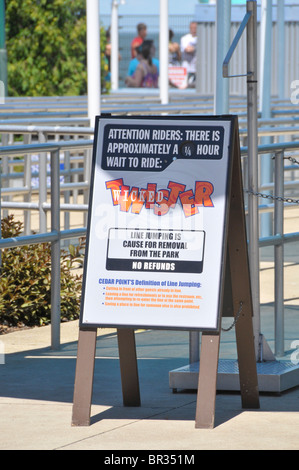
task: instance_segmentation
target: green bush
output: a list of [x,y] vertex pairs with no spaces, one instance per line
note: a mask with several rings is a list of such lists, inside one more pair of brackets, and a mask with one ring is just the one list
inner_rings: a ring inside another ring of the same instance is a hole
[[[2,249],[2,264],[0,274],[0,323],[11,326],[26,325],[24,326],[44,325],[50,323],[51,319],[51,243],[42,243],[6,249]],[[85,240],[81,239],[78,246],[69,245],[69,252],[63,250],[61,254],[61,321],[73,320],[79,318],[82,275],[71,271],[82,266],[83,253],[85,246]],[[1,221],[2,238],[16,237],[23,232],[23,224],[19,221],[15,221],[13,214]]]

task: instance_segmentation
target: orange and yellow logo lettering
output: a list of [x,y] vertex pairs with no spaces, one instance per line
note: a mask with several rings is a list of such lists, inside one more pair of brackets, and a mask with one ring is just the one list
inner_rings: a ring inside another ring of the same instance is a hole
[[199,212],[198,207],[214,207],[212,196],[214,188],[212,183],[204,181],[196,181],[194,191],[191,189],[186,190],[186,185],[172,181],[168,182],[167,188],[163,189],[157,189],[157,183],[147,183],[147,188],[140,188],[136,186],[131,187],[125,184],[122,178],[111,180],[106,182],[106,189],[111,191],[112,202],[115,207],[117,204],[122,212],[130,212],[136,214],[140,213],[143,207],[146,209],[152,209],[157,216],[162,216],[168,213],[171,208],[173,209],[176,205],[180,203],[185,216],[188,217],[195,215]]

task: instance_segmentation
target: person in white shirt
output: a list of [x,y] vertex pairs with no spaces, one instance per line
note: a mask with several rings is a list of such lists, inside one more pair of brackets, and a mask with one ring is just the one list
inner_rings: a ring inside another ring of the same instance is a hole
[[182,37],[180,42],[180,46],[182,55],[182,66],[186,67],[187,71],[188,79],[188,87],[195,87],[196,67],[196,56],[197,34],[197,23],[193,21],[189,24],[190,32]]

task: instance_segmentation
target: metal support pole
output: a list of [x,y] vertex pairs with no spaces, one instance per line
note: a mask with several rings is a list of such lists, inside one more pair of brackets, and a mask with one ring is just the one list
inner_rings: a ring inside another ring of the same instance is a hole
[[87,67],[88,89],[88,115],[90,122],[90,126],[94,126],[95,122],[95,116],[100,114],[101,81],[100,44],[100,23],[99,0],[86,0],[87,35]]
[[277,15],[278,37],[278,59],[279,57],[278,64],[278,96],[281,100],[285,98],[285,89],[284,91],[285,85],[285,29],[284,4],[284,0],[277,0]]
[[118,0],[112,0],[111,21],[111,89],[115,91],[119,86],[119,62],[118,58],[119,54],[119,48],[118,25]]
[[[260,107],[261,117],[265,119],[271,119],[271,84],[272,70],[271,66],[272,62],[271,58],[272,54],[272,1],[268,0],[262,0],[261,5],[261,31],[260,64]],[[268,184],[273,181],[272,172],[272,161],[269,154],[261,155],[261,166],[260,177],[261,185]],[[261,214],[261,236],[269,236],[272,232],[272,214]],[[271,141],[271,137],[265,137],[261,139],[263,144],[269,144]]]
[[[47,153],[41,153],[39,156],[39,175],[38,179],[39,183],[39,225],[40,233],[45,233],[47,230],[47,217],[46,212],[44,209],[44,205],[47,201]],[[39,132],[39,143],[46,143],[46,138],[43,132]]]
[[272,44],[272,2],[269,0],[262,0],[261,7],[261,45],[260,49],[261,53],[260,58],[260,110],[265,118],[269,118],[271,110],[271,64],[272,62],[271,58]]
[[[24,156],[24,186],[28,189],[28,193],[24,195],[24,202],[28,202],[27,203],[31,202],[31,154],[29,153]],[[24,231],[26,235],[30,235],[31,233],[31,212],[29,211],[24,211]],[[25,134],[24,137],[24,143],[27,144],[31,143],[31,134]]]
[[[64,175],[64,182],[67,183],[71,183],[71,172],[70,174],[71,168],[71,162],[70,151],[66,150],[64,153],[64,157],[63,164],[64,170],[68,172]],[[69,229],[70,227],[70,214],[67,210],[64,214],[64,229]],[[70,198],[71,192],[69,191],[64,191],[64,203],[70,203]],[[64,140],[69,140],[71,136],[64,136]]]
[[191,364],[199,361],[200,355],[200,350],[199,345],[200,339],[199,332],[194,331],[190,331],[192,332],[189,332],[189,363]]
[[[284,355],[284,271],[283,267],[284,261],[284,249],[283,240],[281,237],[281,241],[279,244],[275,244],[274,248],[275,282],[275,354],[280,357]],[[284,164],[283,160],[284,152],[282,151],[275,154],[275,196],[283,197],[284,191]],[[284,229],[283,224],[284,226],[284,204],[282,200],[275,199],[274,235],[278,235],[283,238]]]
[[[2,174],[4,175],[8,175],[9,173],[9,156],[4,155],[3,154],[1,158]],[[5,146],[10,145],[9,134],[2,134],[2,145]],[[9,178],[10,177],[4,176],[2,185],[3,189],[9,187]],[[8,216],[8,211],[4,209],[2,214],[3,218],[4,218]],[[3,196],[3,201],[8,201],[10,200],[10,196]]]
[[[279,245],[275,245],[274,249],[275,271],[275,345],[274,350],[277,357],[282,357],[284,354],[284,269],[284,246],[283,242]],[[279,99],[284,100],[285,96],[285,66],[286,62],[285,57],[285,4],[284,0],[277,0],[277,16],[278,38],[278,68],[277,72],[278,88],[278,95]],[[276,155],[275,164],[275,195],[284,196],[284,151]],[[280,233],[282,237],[284,233],[284,206],[283,201],[275,201],[274,235]],[[279,142],[283,142],[286,138],[280,135]]]
[[231,12],[231,0],[218,0],[216,8],[216,26],[217,30],[216,35],[217,35],[216,42],[217,51],[216,58],[216,70],[215,91],[214,110],[214,114],[220,115],[223,114],[228,114],[229,110],[229,81],[223,77],[222,70],[223,62],[226,54],[229,49],[230,45]]
[[160,26],[159,49],[160,77],[159,81],[160,83],[160,94],[161,104],[168,104],[169,100],[169,90],[168,81],[169,83],[168,74],[168,47],[169,41],[168,18],[168,0],[160,0]]
[[51,348],[57,351],[60,347],[60,165],[59,150],[55,150],[51,152],[51,232],[57,232],[58,239],[51,242]]
[[247,1],[247,11],[252,13],[247,26],[247,109],[248,131],[248,187],[249,191],[248,198],[248,219],[249,257],[251,280],[253,307],[254,316],[253,317],[253,323],[255,347],[256,359],[260,360],[261,355],[260,346],[260,302],[259,279],[259,231],[258,208],[258,199],[251,192],[258,192],[258,154],[257,103],[257,16],[256,18],[257,6],[256,1]]

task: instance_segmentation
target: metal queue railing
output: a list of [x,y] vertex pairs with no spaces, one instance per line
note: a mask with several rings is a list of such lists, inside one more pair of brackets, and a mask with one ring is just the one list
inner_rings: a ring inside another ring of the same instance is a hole
[[[16,145],[0,147],[0,156],[13,156],[30,152],[42,152],[41,157],[41,162],[46,159],[47,153],[50,153],[50,206],[43,202],[39,201],[38,208],[44,211],[47,209],[51,211],[51,225],[49,233],[45,230],[36,234],[21,236],[13,238],[0,239],[0,248],[7,248],[45,242],[51,242],[51,347],[56,350],[60,348],[60,268],[61,240],[80,237],[86,235],[86,227],[81,228],[61,230],[60,219],[61,208],[60,197],[61,192],[60,181],[60,151],[65,150],[92,149],[92,140],[79,140],[71,142],[67,141],[54,143],[34,144],[23,145],[21,146]],[[36,208],[31,204],[20,203],[27,211]],[[84,182],[84,187],[88,189],[89,180]],[[71,207],[64,207],[70,211]],[[81,208],[82,211],[87,208]],[[77,183],[76,188],[79,188]]]
[[[12,158],[10,165],[20,162],[13,157],[35,154],[39,154],[40,168],[39,176],[45,182],[47,156],[50,156],[50,202],[47,202],[47,189],[38,192],[38,202],[26,201],[17,202],[2,200],[2,209],[21,209],[25,211],[37,210],[41,213],[51,211],[51,224],[49,232],[47,226],[40,223],[39,233],[21,236],[14,238],[0,239],[0,249],[37,243],[51,242],[52,271],[51,290],[51,303],[52,307],[51,316],[51,349],[59,349],[60,343],[60,253],[62,240],[78,238],[86,234],[86,226],[71,229],[67,228],[61,229],[60,216],[61,211],[77,211],[86,212],[88,208],[87,199],[85,204],[69,203],[61,202],[61,193],[71,191],[82,190],[88,193],[90,182],[91,154],[93,140],[78,139],[78,140],[57,141],[41,143],[19,144],[0,146],[0,158]],[[284,234],[283,229],[284,211],[286,207],[298,207],[299,199],[284,196],[285,178],[285,173],[287,169],[295,170],[292,166],[284,166],[284,156],[286,152],[299,152],[299,140],[292,142],[280,142],[267,145],[259,145],[258,150],[259,155],[266,154],[274,157],[275,179],[271,189],[272,194],[259,192],[253,196],[271,199],[270,203],[261,206],[261,211],[273,211],[274,234],[263,238],[259,238],[259,247],[274,246],[274,265],[275,287],[274,291],[275,327],[275,352],[282,357],[284,350],[284,313],[283,274],[284,266],[283,247],[285,243],[299,241],[299,232]],[[81,171],[83,181],[60,183],[61,171],[60,167],[61,155],[67,152],[81,152],[85,155],[80,157],[83,163]],[[31,189],[27,178],[27,184],[20,188],[8,187],[2,187],[2,196],[21,194],[25,195],[30,193]],[[243,175],[246,200],[246,166],[247,146],[242,146],[241,151],[243,163]],[[275,127],[270,129],[271,135],[296,134],[292,125],[291,128],[277,129],[277,134],[275,134]],[[92,133],[92,129],[66,129],[66,135],[73,134]],[[299,181],[295,179],[292,183],[292,190],[299,188]],[[2,180],[12,176],[12,174],[2,174]],[[15,131],[11,126],[10,133]],[[53,132],[53,128],[46,131]],[[41,174],[41,167],[44,175]]]

